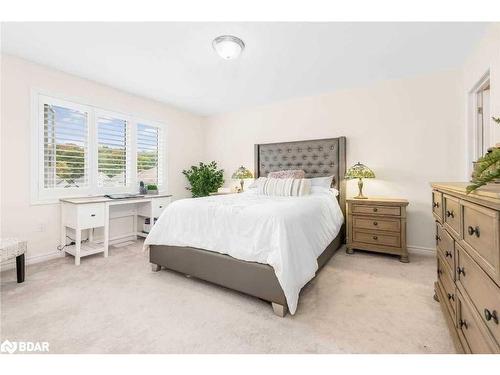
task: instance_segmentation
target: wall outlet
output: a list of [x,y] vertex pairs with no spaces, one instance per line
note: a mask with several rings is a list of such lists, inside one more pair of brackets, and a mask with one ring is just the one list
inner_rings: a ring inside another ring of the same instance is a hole
[[38,226],[38,230],[36,231],[41,232],[45,232],[46,230],[46,224],[44,223],[40,223]]

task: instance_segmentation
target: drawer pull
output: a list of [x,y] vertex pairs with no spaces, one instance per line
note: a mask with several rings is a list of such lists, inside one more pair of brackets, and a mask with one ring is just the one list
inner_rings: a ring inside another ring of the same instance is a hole
[[378,208],[373,208],[373,212],[378,212]]
[[93,217],[97,216],[94,214],[89,215],[92,217]]
[[480,236],[480,229],[477,225],[474,229],[472,226],[468,226],[468,234],[471,236],[475,234],[478,239]]
[[448,211],[447,209],[446,214],[446,216],[449,217],[454,218],[454,212],[452,211]]
[[459,323],[460,328],[466,327],[464,328],[467,329],[468,329],[468,325],[466,321],[461,319],[460,318]]
[[457,267],[457,271],[458,275],[463,274],[461,275],[465,276],[465,271],[464,267]]
[[372,236],[373,240],[378,240],[378,236],[373,236],[373,238]]
[[439,206],[439,202],[433,202],[433,208],[438,208]]
[[375,226],[378,226],[378,222],[374,221],[376,222],[373,222],[374,227]]
[[452,258],[452,253],[448,251],[445,252],[445,257],[449,257]]
[[160,209],[164,208],[162,207],[164,206],[159,206]]
[[449,300],[453,300],[454,302],[454,299],[455,301],[454,294],[447,293],[447,296]]
[[498,326],[499,322],[499,318],[498,318],[496,310],[493,310],[493,312],[489,312],[491,311],[485,308],[484,311],[484,313],[486,321],[489,321],[493,319],[493,320]]

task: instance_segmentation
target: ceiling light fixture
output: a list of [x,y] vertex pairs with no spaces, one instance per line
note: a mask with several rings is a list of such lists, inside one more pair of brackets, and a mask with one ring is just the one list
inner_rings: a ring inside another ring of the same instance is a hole
[[212,45],[215,51],[224,59],[229,60],[238,58],[242,52],[244,50],[245,46],[244,42],[240,39],[234,36],[228,35],[224,35],[218,37],[213,40]]

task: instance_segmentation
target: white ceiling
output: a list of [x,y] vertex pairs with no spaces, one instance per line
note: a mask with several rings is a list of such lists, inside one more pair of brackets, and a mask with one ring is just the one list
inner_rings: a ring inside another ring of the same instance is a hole
[[[207,115],[235,110],[285,99],[324,93],[339,89],[369,84],[377,81],[460,67],[483,34],[486,24],[482,23],[2,23],[2,51],[14,55],[136,94],[158,100],[198,114]],[[244,40],[247,47],[238,60],[224,61],[212,50],[211,41],[221,34],[233,34]]]

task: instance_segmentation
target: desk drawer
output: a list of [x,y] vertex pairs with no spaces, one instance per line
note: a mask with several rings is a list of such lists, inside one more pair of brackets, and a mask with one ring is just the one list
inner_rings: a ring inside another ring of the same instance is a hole
[[160,198],[153,198],[151,203],[153,207],[153,214],[155,218],[158,218],[162,213],[171,201],[171,197],[164,197]]
[[458,268],[461,271],[457,275],[458,281],[463,287],[467,294],[470,298],[476,310],[490,332],[495,338],[497,343],[500,344],[500,289],[490,278],[461,247],[457,245],[458,261]]
[[395,234],[383,233],[375,231],[362,231],[353,229],[353,236],[354,242],[360,242],[365,243],[385,246],[400,247],[401,241],[400,234]]
[[499,268],[500,264],[499,258],[500,254],[499,249],[499,212],[467,202],[463,202],[464,217],[463,220],[463,237],[466,245],[469,245],[472,251],[469,251],[474,258],[481,264],[490,275],[498,281],[500,281],[500,272]]
[[436,227],[437,232],[436,241],[438,253],[440,253],[445,260],[449,267],[451,274],[452,279],[455,280],[455,253],[454,249],[455,245],[455,241],[442,226],[438,222]]
[[388,231],[400,233],[401,227],[401,223],[400,219],[393,219],[381,217],[371,217],[353,216],[353,225],[354,229],[364,229],[375,230]]
[[473,313],[465,299],[459,292],[458,294],[457,309],[458,311],[457,328],[462,334],[466,341],[466,344],[473,354],[488,354],[495,353],[489,344],[489,339],[482,334],[478,323],[475,319]]
[[382,206],[376,205],[363,204],[359,204],[353,203],[352,206],[352,213],[357,214],[373,214],[380,215],[401,216],[401,208],[399,207]]
[[105,222],[105,203],[94,203],[92,204],[83,204],[78,206],[78,217],[79,227],[82,229],[99,227],[103,227]]
[[460,219],[461,221],[460,212],[460,205],[458,199],[450,196],[445,195],[443,196],[444,208],[444,222],[448,228],[452,231],[455,236],[460,237],[461,230],[460,229]]

